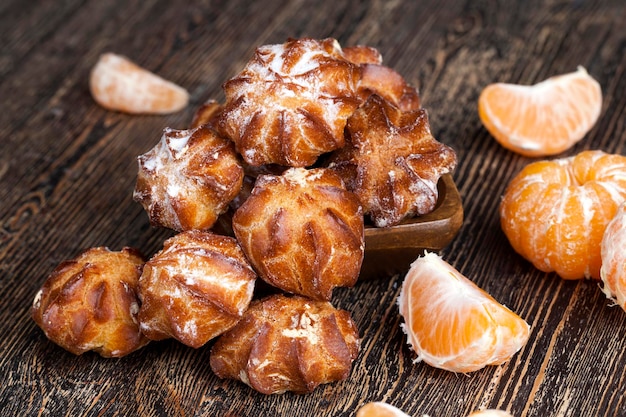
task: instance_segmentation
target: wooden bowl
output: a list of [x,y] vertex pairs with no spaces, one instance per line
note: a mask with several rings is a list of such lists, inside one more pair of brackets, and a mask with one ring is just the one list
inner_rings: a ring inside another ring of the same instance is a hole
[[407,272],[412,262],[426,250],[431,251],[438,251],[448,245],[457,233],[463,221],[463,210],[460,195],[450,174],[445,174],[438,183],[439,196],[438,203],[433,211],[425,215],[408,219],[396,226],[381,228],[366,225],[365,232],[365,254],[359,279],[371,279],[388,277],[397,274],[403,274]]

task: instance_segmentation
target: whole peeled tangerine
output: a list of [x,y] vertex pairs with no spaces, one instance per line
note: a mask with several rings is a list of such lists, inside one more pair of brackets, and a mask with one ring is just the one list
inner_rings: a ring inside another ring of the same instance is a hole
[[540,270],[546,272],[555,272],[563,279],[599,278],[602,262],[601,248],[603,236],[609,223],[617,212],[620,205],[626,201],[626,156],[606,153],[599,150],[585,150],[573,156],[533,162],[522,169],[509,184],[500,203],[500,216],[501,226],[513,249]]
[[233,230],[246,255],[262,279],[272,285],[288,292],[320,300],[330,300],[334,288],[339,286],[348,287],[356,284],[364,254],[364,222],[361,207],[356,197],[345,189],[339,176],[330,170],[322,168],[307,170],[303,168],[290,168],[281,175],[263,175],[258,178],[251,194],[233,215]]
[[144,261],[137,251],[128,248],[115,252],[103,247],[98,247],[87,250],[74,259],[62,262],[49,276],[35,297],[31,311],[32,317],[48,338],[65,349],[77,355],[92,350],[104,357],[120,357],[130,353],[146,345],[148,341],[140,331],[137,316],[139,305],[137,294],[137,285]]
[[349,375],[352,363],[357,356],[360,348],[360,341],[357,328],[347,311],[334,308],[328,301],[314,301],[298,296],[288,296],[277,294],[253,302],[240,323],[217,340],[211,351],[210,360],[211,369],[220,377],[239,380],[263,394],[276,394],[288,391],[303,393],[313,391],[318,385],[346,379]]
[[139,292],[142,302],[139,318],[142,332],[150,339],[157,340],[173,337],[185,345],[197,348],[235,325],[241,318],[252,298],[256,276],[234,238],[196,230],[181,233],[167,240],[164,244],[164,248],[150,259],[145,265],[139,284]]
[[226,139],[220,137],[209,127],[204,125],[188,130],[166,129],[159,143],[148,152],[138,157],[139,170],[133,198],[142,205],[148,214],[152,225],[164,227],[179,231],[195,229],[208,230],[214,225],[220,215],[228,209],[229,202],[236,197],[242,186],[244,173],[232,144]]

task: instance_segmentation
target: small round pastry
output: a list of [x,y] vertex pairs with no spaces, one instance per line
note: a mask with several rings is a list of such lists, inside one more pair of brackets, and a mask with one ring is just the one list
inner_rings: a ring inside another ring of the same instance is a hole
[[265,394],[275,394],[291,391],[297,393],[311,392],[321,384],[344,380],[349,376],[352,364],[359,352],[360,342],[358,331],[348,312],[334,308],[329,302],[309,300],[303,297],[276,294],[253,302],[238,325],[220,337],[212,348],[210,358],[211,368],[218,377],[238,380]]
[[370,46],[364,45],[355,45],[353,46],[343,47],[342,51],[344,56],[347,60],[351,62],[359,65],[366,64],[382,64],[383,58],[379,51],[375,48]]
[[50,340],[72,353],[77,355],[92,350],[104,357],[122,357],[146,345],[150,341],[141,334],[137,317],[139,309],[139,300],[137,296],[137,285],[144,261],[138,252],[129,248],[116,252],[103,247],[97,247],[86,250],[74,259],[65,261],[58,265],[49,276],[35,297],[31,311],[32,318]]
[[223,105],[212,99],[210,99],[201,105],[195,112],[190,125],[191,129],[199,127],[203,125],[207,125],[210,127],[215,128],[219,115],[223,108]]
[[242,185],[244,173],[232,144],[226,139],[219,136],[205,124],[189,130],[166,129],[159,143],[148,152],[138,157],[139,170],[133,198],[142,205],[148,214],[152,225],[164,227],[179,231],[194,229],[207,230],[213,226],[220,214],[226,211],[229,203],[239,192]]
[[378,64],[362,64],[362,77],[359,86],[359,92],[364,102],[372,94],[377,94],[393,104],[401,110],[406,112],[419,109],[421,105],[420,97],[417,89],[408,84],[404,78],[397,72],[391,68]]
[[329,167],[340,175],[349,190],[354,192],[360,200],[365,214],[369,214],[376,227],[384,227],[396,225],[406,218],[427,213],[434,209],[438,198],[437,184],[441,176],[452,171],[456,167],[457,158],[453,149],[437,141],[431,134],[426,111],[422,109],[403,111],[377,94],[371,94],[367,100],[350,118],[347,125],[349,140],[347,146],[335,152],[330,159]]
[[338,286],[353,286],[358,278],[364,254],[364,222],[361,207],[356,197],[345,189],[340,178],[330,170],[319,168],[309,170],[302,168],[290,168],[281,175],[263,175],[258,178],[251,194],[233,215],[233,230],[247,257],[264,281],[285,291],[320,300],[330,300],[334,288]]
[[344,145],[344,129],[347,119],[360,103],[357,91],[360,74],[360,67],[346,59],[338,42],[331,38],[320,40],[305,38],[290,40],[283,44],[262,46],[257,49],[253,58],[237,76],[226,82],[223,87],[227,100],[218,122],[220,133],[234,141],[237,150],[249,165],[277,164],[286,166],[303,167],[312,165],[321,154],[340,148]]
[[196,230],[191,230],[179,234],[165,241],[163,249],[152,257],[146,264],[139,280],[139,294],[142,304],[138,315],[142,332],[151,340],[160,340],[172,337],[188,346],[197,348],[235,325],[241,318],[252,298],[256,276],[234,238]]

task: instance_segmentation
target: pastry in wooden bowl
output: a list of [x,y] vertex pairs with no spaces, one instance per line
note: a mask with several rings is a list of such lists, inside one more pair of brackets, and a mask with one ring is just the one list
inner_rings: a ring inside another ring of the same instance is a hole
[[179,231],[194,229],[207,230],[213,226],[220,214],[226,211],[229,203],[240,191],[244,174],[233,146],[228,140],[219,136],[206,124],[187,130],[166,129],[159,143],[148,152],[138,157],[139,170],[133,198],[141,204],[149,215],[151,224]]
[[62,262],[49,276],[35,297],[31,312],[33,319],[49,339],[65,349],[77,355],[92,350],[104,357],[122,357],[146,345],[150,341],[141,334],[137,317],[139,302],[137,295],[137,285],[144,261],[139,253],[129,248],[116,252],[103,247],[96,247],[85,251],[74,259]]
[[234,238],[196,230],[191,230],[179,234],[165,241],[163,249],[152,257],[146,264],[139,280],[139,294],[142,304],[138,314],[141,330],[151,340],[160,340],[172,337],[186,345],[197,348],[235,325],[241,318],[252,298],[256,276]]
[[358,331],[348,312],[334,308],[329,302],[309,300],[303,297],[278,294],[253,302],[238,325],[220,337],[212,348],[210,358],[211,369],[220,377],[239,380],[263,394],[275,394],[290,391],[297,393],[304,393],[312,391],[321,384],[343,380],[349,376],[352,363],[357,356],[360,348]]
[[434,209],[438,200],[437,184],[441,176],[452,171],[456,167],[457,158],[453,149],[437,141],[431,134],[426,111],[422,109],[403,111],[377,94],[371,94],[367,100],[349,119],[347,125],[349,140],[345,147],[335,152],[330,161],[329,167],[340,174],[346,185],[347,189],[355,193],[363,206],[364,213],[368,214],[377,227],[385,227],[397,225],[404,219],[429,213]]
[[387,227],[376,227],[368,222],[365,228],[365,253],[359,280],[377,279],[405,274],[414,260],[419,256],[423,255],[425,250],[436,252],[446,247],[453,239],[462,225],[464,216],[461,198],[451,174],[444,174],[438,182],[438,199],[435,208],[429,213],[404,219],[398,225]]
[[340,286],[353,286],[358,278],[364,251],[364,220],[360,205],[356,197],[345,189],[338,175],[325,168],[308,169],[300,168],[290,168],[281,175],[263,175],[258,178],[251,194],[233,216],[233,230],[246,255],[262,279],[268,283],[285,291],[320,300],[330,300],[334,288]]
[[297,167],[311,166],[321,154],[340,148],[344,145],[344,128],[347,120],[360,103],[357,91],[361,73],[360,66],[347,60],[338,42],[331,38],[320,40],[303,38],[289,40],[282,44],[262,46],[256,49],[254,56],[241,73],[223,84],[226,101],[218,123],[220,133],[231,139],[246,162],[252,165],[275,164]]

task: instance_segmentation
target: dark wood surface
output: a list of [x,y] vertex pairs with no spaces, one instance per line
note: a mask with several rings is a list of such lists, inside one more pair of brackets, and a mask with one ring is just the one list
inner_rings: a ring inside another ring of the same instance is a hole
[[[515,416],[626,416],[626,312],[610,306],[594,281],[565,282],[552,274],[541,273],[513,252],[500,229],[497,208],[508,181],[531,160],[502,149],[481,126],[475,107],[480,90],[491,81],[531,83],[584,66],[600,82],[604,95],[602,115],[593,130],[565,156],[587,149],[626,153],[626,11],[623,0],[482,1],[458,0],[399,1],[265,1],[223,0],[190,2],[98,0],[35,1],[3,0],[0,4],[0,299],[0,414],[4,416],[294,416],[351,416],[366,401],[385,400],[413,416],[462,417],[482,407],[507,409]],[[463,201],[465,221],[456,237],[440,252],[447,261],[529,322],[533,329],[528,344],[508,363],[463,376],[414,363],[401,331],[396,303],[402,276],[382,277],[334,292],[333,304],[351,311],[363,338],[362,349],[347,381],[323,386],[309,395],[260,395],[240,383],[216,379],[208,364],[209,346],[194,350],[173,341],[158,342],[122,359],[104,359],[92,353],[76,357],[48,341],[28,315],[32,299],[50,271],[60,262],[89,247],[106,245],[115,250],[130,245],[151,256],[171,233],[150,227],[145,212],[132,200],[137,156],[155,145],[164,127],[185,128],[199,105],[209,98],[221,99],[221,83],[238,72],[257,46],[302,36],[338,38],[342,45],[366,44],[378,48],[387,63],[419,88],[436,137],[456,150],[460,162],[453,176]],[[190,90],[193,99],[186,110],[169,116],[130,116],[100,109],[92,100],[87,87],[88,74],[100,53],[107,51],[119,53]]]

